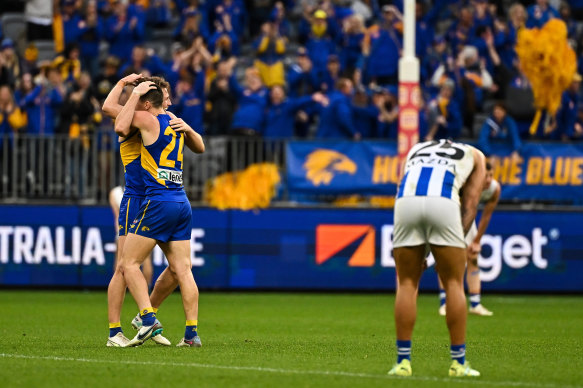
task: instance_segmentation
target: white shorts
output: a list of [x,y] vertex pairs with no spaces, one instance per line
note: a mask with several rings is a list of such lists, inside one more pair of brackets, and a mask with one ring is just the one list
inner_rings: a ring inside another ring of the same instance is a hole
[[461,213],[460,206],[450,199],[441,197],[410,196],[398,198],[395,204],[394,216],[393,247],[398,247],[423,245],[428,243],[443,246],[466,248],[461,220]]
[[466,244],[469,246],[473,241],[477,235],[478,231],[475,220],[474,221],[470,229],[466,235],[465,240]]

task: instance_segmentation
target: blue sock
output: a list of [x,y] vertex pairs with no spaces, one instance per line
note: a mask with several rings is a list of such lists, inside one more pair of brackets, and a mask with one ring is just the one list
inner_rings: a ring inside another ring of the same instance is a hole
[[185,334],[184,336],[185,340],[192,340],[196,335],[197,337],[197,320],[187,320],[186,323],[185,330]]
[[154,324],[156,320],[156,316],[153,308],[151,307],[150,307],[145,309],[140,312],[140,317],[142,318],[142,322],[143,326],[150,326]]
[[440,288],[439,291],[440,307],[446,304],[446,293],[444,289]]
[[472,307],[473,308],[480,304],[481,302],[481,294],[479,293],[470,293],[470,298],[469,296],[471,308]]
[[462,366],[465,362],[465,342],[464,344],[456,345],[451,345],[450,347],[450,351],[452,360],[457,360]]
[[123,333],[120,322],[115,322],[117,323],[109,323],[109,337],[112,337],[119,333]]
[[397,351],[397,363],[399,363],[404,359],[410,360],[411,358],[411,340],[398,340],[396,341]]

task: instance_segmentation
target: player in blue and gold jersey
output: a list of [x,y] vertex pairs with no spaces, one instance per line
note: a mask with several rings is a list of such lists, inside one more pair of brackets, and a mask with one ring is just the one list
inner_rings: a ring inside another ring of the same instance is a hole
[[[140,158],[142,142],[138,128],[134,128],[128,136],[119,138],[121,159],[124,166],[124,174],[126,185],[119,205],[118,220],[119,229],[118,248],[118,253],[122,252],[129,226],[136,216],[145,198],[145,189]],[[121,311],[126,289],[126,284],[122,273],[118,255],[116,259],[115,270],[108,288],[108,301],[109,337],[106,345],[118,347],[127,345],[129,341],[124,335],[120,324]],[[118,103],[125,86],[131,85],[137,80],[141,78],[141,74],[131,74],[120,80],[110,92],[103,105],[103,112],[114,119],[120,113],[123,106]],[[160,276],[157,285],[159,290],[158,294],[164,294],[162,300],[176,288],[177,282],[170,271],[165,270]],[[167,108],[171,103],[167,83],[159,83],[164,90],[164,98],[163,107]],[[157,344],[169,346],[170,342],[163,336],[159,335],[152,338]]]
[[157,242],[169,260],[170,267],[180,286],[186,319],[185,336],[177,346],[200,346],[200,339],[197,334],[198,302],[198,290],[191,271],[190,250],[190,239],[192,211],[182,183],[183,153],[185,145],[193,151],[199,153],[204,151],[204,144],[201,137],[181,119],[169,116],[163,108],[163,90],[153,82],[145,81],[137,86],[117,117],[115,126],[116,134],[125,137],[130,135],[132,127],[139,128],[142,139],[141,163],[144,170],[144,181],[146,188],[146,199],[138,215],[129,227],[130,233],[127,237],[121,259],[125,280],[140,309],[143,325],[129,345],[139,345],[152,336],[162,332],[162,327],[157,319],[149,297],[146,282],[138,268]]

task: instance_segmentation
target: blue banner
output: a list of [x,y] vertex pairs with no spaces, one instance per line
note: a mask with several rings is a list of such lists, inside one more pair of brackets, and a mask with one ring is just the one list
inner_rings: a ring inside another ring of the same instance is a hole
[[[201,288],[236,289],[254,289],[391,290],[395,288],[395,275],[392,243],[393,211],[374,209],[306,209],[299,208],[269,209],[255,212],[237,211],[221,211],[205,208],[193,208],[193,221],[191,243],[191,257],[195,279]],[[115,234],[112,211],[105,207],[47,206],[0,206],[0,285],[37,286],[106,287],[112,275],[115,250]],[[583,292],[583,230],[572,225],[583,225],[583,212],[495,211],[486,235],[482,238],[482,250],[479,261],[484,290],[527,292]],[[421,290],[437,290],[437,283],[431,256],[421,283]],[[157,248],[152,254],[156,276],[167,266],[161,251]]]
[[[290,193],[315,194],[330,194],[395,195],[398,178],[398,161],[396,144],[392,142],[317,142],[289,142],[287,146],[287,182]],[[573,203],[581,203],[583,180],[583,144],[566,144],[526,143],[522,148],[519,156],[511,155],[510,149],[503,145],[495,145],[496,154],[491,156],[495,177],[502,185],[502,199],[537,200],[551,200]]]

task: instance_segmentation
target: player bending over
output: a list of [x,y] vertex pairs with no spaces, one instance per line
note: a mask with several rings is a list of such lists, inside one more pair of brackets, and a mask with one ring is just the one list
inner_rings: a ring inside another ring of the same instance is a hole
[[[427,247],[433,253],[439,275],[447,293],[447,312],[446,321],[450,336],[450,352],[452,360],[449,370],[449,376],[480,376],[479,372],[471,368],[465,357],[465,341],[467,312],[463,284],[466,261],[466,247],[464,236],[470,228],[475,217],[485,175],[483,153],[468,145],[442,140],[420,143],[414,146],[408,154],[403,177],[399,185],[395,206],[393,242],[398,282],[395,304],[397,362],[389,372],[390,375],[411,376],[411,341],[417,313],[417,297],[419,281],[423,272]],[[463,194],[460,199],[460,190]]]

